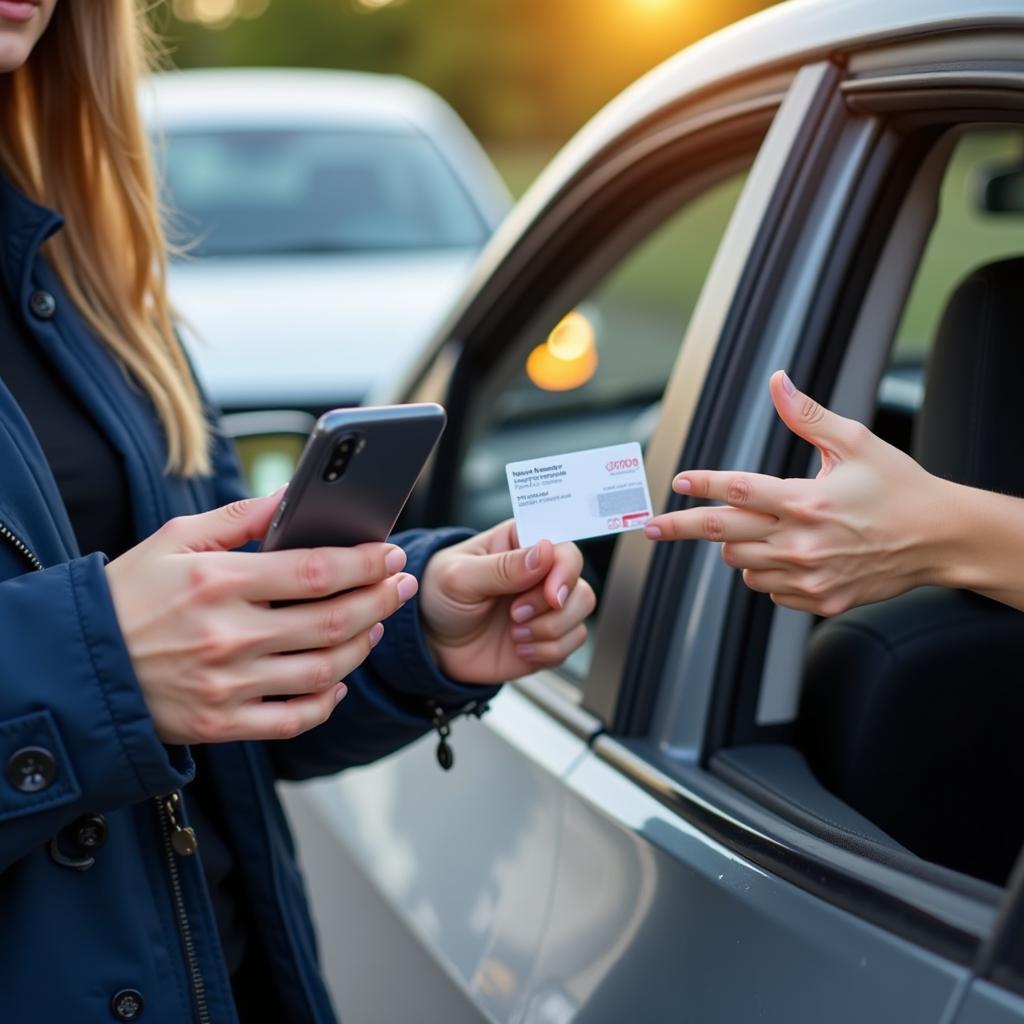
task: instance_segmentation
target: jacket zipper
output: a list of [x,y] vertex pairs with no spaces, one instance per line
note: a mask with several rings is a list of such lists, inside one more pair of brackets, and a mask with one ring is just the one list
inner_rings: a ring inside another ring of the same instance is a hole
[[2,522],[0,522],[0,537],[7,541],[30,566],[34,570],[43,570],[43,564],[38,558],[19,537],[15,534]]
[[186,910],[177,863],[177,856],[191,856],[195,851],[198,844],[193,828],[180,826],[175,812],[180,804],[180,795],[176,792],[168,796],[156,798],[161,833],[170,880],[177,923],[188,968],[193,999],[199,1024],[210,1024],[211,1020],[206,1000],[205,988]]

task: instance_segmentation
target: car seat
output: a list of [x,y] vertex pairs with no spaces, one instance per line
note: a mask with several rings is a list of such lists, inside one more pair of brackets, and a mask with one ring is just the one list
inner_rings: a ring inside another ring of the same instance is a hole
[[[998,884],[1004,883],[1024,840],[1024,613],[966,591],[924,587],[889,600],[851,610],[818,625],[812,637],[806,666],[796,740],[818,778],[830,791],[919,857]],[[989,264],[970,274],[954,291],[943,315],[927,370],[925,398],[914,430],[914,457],[931,473],[975,487],[1024,496],[1024,257]]]

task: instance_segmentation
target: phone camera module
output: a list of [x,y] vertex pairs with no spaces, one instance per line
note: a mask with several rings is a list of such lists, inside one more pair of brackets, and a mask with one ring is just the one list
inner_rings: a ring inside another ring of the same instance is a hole
[[356,438],[351,435],[342,439],[334,448],[323,472],[323,478],[328,482],[335,482],[343,476],[348,466],[354,451],[357,450]]

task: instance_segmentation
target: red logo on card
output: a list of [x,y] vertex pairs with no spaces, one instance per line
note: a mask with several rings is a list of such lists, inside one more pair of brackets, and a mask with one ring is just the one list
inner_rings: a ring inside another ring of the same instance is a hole
[[622,516],[622,527],[641,525],[652,517],[648,511],[643,512],[633,513]]
[[607,529],[620,529],[623,524],[622,520],[618,517],[612,517],[607,520]]
[[613,460],[606,463],[606,470],[610,473],[623,470],[638,468],[640,465],[640,460],[633,456],[632,458]]

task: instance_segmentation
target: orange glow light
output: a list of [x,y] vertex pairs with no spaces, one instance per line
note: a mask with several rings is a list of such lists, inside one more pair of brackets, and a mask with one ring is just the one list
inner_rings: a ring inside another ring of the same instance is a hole
[[565,391],[580,387],[594,376],[598,365],[598,357],[593,327],[584,315],[577,311],[571,311],[553,329],[545,342],[532,350],[526,362],[526,372],[532,383],[539,388],[550,391]]

